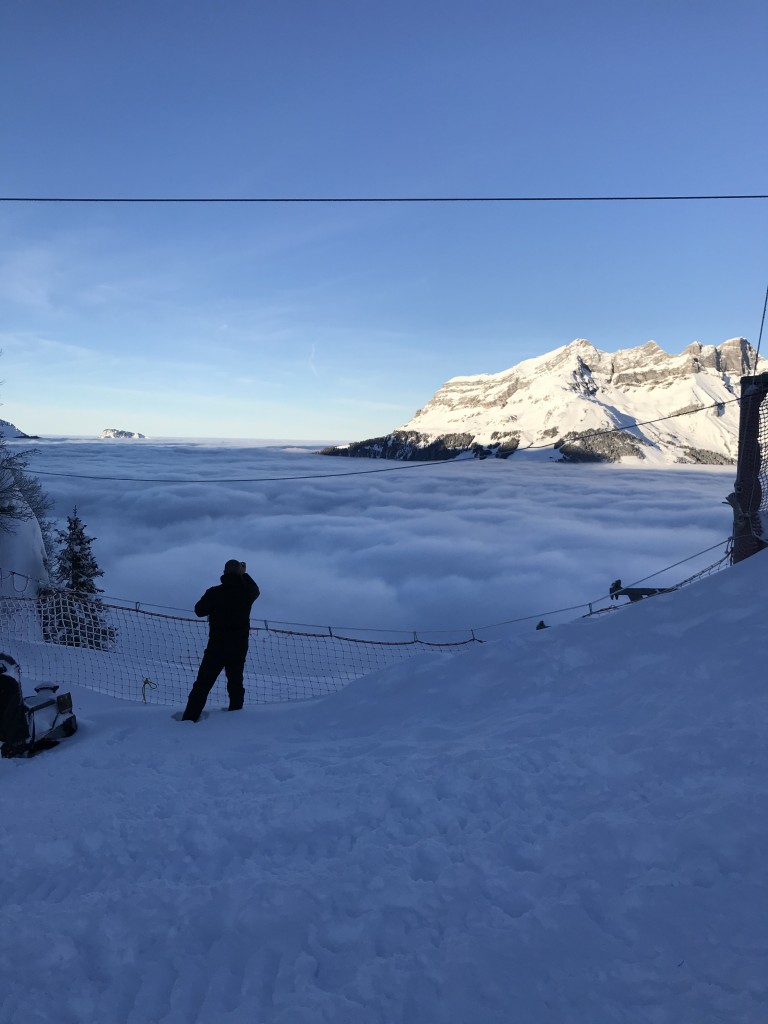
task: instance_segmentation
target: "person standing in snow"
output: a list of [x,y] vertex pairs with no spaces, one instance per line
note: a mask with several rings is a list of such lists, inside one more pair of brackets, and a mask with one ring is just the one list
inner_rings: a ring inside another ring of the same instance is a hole
[[245,563],[229,559],[225,565],[220,585],[208,588],[193,610],[198,617],[209,616],[209,640],[181,720],[198,721],[212,688],[223,668],[226,675],[230,711],[242,710],[244,698],[243,673],[248,649],[251,607],[260,594],[259,587],[246,571]]

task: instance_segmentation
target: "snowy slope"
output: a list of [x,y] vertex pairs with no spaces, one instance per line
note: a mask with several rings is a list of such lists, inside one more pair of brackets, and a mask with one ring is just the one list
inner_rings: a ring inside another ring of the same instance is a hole
[[216,713],[197,725],[172,721],[166,709],[126,705],[83,691],[75,694],[83,728],[73,740],[29,762],[0,762],[0,891],[4,940],[0,945],[0,1019],[28,1024],[196,1024],[393,1024],[712,1024],[723,1021],[758,1024],[768,1019],[768,866],[766,639],[761,595],[768,584],[767,553],[675,594],[447,659],[415,659],[311,705]]
[[[6,520],[0,534],[0,595],[9,596],[17,596],[25,591],[28,578],[36,581],[48,579],[45,547],[39,522],[25,505],[28,518],[13,520]],[[13,574],[19,574],[17,579]]]
[[10,422],[0,418],[0,438],[19,439],[29,438],[29,436],[20,430],[17,426]]
[[[616,435],[592,444],[611,461],[641,460],[658,465],[685,463],[722,463],[735,461],[737,452],[740,376],[755,372],[755,353],[745,339],[735,338],[713,347],[694,342],[678,355],[669,355],[653,342],[610,354],[599,350],[584,338],[498,373],[456,377],[446,382],[423,408],[388,437],[335,449],[326,454],[380,454],[400,458],[419,458],[418,450],[437,444],[433,457],[445,457],[446,450],[465,450],[478,445],[493,449],[502,446],[501,455],[528,447],[548,446],[572,434],[620,429],[638,422],[644,425],[630,433],[638,442]],[[651,424],[647,421],[713,405],[718,407]],[[768,360],[758,359],[757,372],[768,370]]]

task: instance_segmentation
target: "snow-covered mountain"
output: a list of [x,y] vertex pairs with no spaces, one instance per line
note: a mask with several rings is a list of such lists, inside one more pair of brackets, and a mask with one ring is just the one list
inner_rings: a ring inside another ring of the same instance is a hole
[[137,432],[133,432],[115,428],[105,428],[99,436],[99,439],[146,439],[146,435]]
[[8,421],[0,419],[0,438],[6,439],[11,438],[17,438],[21,439],[30,438],[30,436],[23,432],[16,426]]
[[[605,353],[583,338],[499,373],[455,377],[447,381],[412,419],[386,436],[324,450],[323,454],[405,459],[435,459],[465,452],[506,457],[518,450],[558,447],[555,456],[572,460],[649,460],[657,464],[682,463],[726,464],[735,461],[737,450],[740,376],[768,370],[768,360],[759,359],[745,338],[733,338],[715,347],[693,342],[679,355],[666,354],[653,340],[640,347]],[[599,431],[613,431],[598,437],[582,437]],[[654,423],[647,422],[672,415],[676,418]]]

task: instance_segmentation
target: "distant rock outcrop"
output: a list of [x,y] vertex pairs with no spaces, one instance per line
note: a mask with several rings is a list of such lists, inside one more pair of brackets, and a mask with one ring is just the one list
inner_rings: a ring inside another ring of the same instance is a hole
[[570,462],[644,460],[659,464],[732,464],[737,456],[740,376],[768,371],[768,360],[759,359],[745,338],[735,338],[713,347],[694,342],[678,355],[668,355],[654,342],[608,354],[582,339],[498,373],[452,378],[405,424],[385,436],[322,450],[325,455],[413,460],[450,458],[462,454],[503,457],[527,450],[547,451],[547,456]]
[[107,428],[101,432],[98,439],[145,439],[146,435],[137,432],[133,432],[112,428]]
[[18,427],[8,421],[0,420],[0,438],[7,439],[11,439],[15,438],[22,439],[36,439],[32,436],[20,431]]

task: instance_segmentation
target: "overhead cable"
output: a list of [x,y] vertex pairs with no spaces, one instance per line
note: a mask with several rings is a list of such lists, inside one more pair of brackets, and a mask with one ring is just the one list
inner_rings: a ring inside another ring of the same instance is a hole
[[[576,443],[590,438],[623,431],[657,423],[674,418],[720,407],[733,402],[740,402],[739,396],[702,406],[680,411],[669,415],[646,421],[637,421],[626,425],[586,434],[580,434],[572,439]],[[529,445],[516,450],[522,451],[543,449],[562,444],[562,438],[556,442],[551,442],[541,445]]]
[[486,196],[357,196],[243,196],[237,197],[203,196],[199,197],[183,196],[0,196],[0,203],[83,204],[359,204],[442,203],[448,204],[475,203],[551,203],[701,201],[746,200],[768,200],[768,194],[683,194],[677,195],[635,195],[543,196],[506,195]]
[[[168,484],[235,484],[323,479],[337,477],[365,475],[398,471],[408,469],[425,468],[440,464],[457,462],[456,456],[447,459],[418,461],[380,469],[329,473],[288,475],[246,478],[147,478],[91,475],[32,470],[37,475],[118,482],[134,482]],[[472,461],[467,458],[457,461]]]

